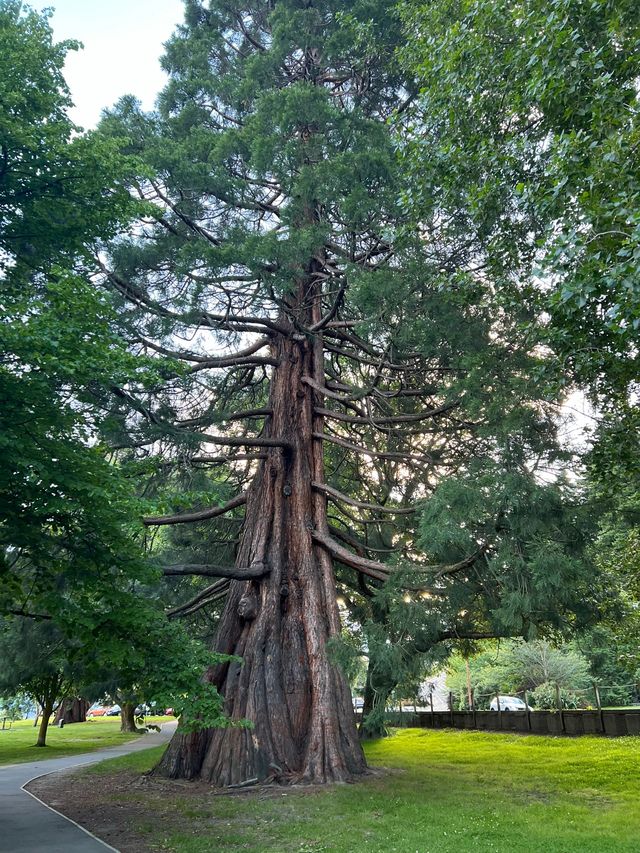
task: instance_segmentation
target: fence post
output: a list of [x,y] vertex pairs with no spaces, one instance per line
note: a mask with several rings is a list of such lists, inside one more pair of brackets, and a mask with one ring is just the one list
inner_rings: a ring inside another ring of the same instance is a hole
[[454,727],[453,701],[453,695],[451,691],[449,691],[449,700],[448,698],[449,705],[450,719],[450,723],[451,727]]
[[432,728],[435,728],[434,712],[433,701],[433,690],[429,690],[429,699],[431,715],[431,724]]
[[562,732],[566,734],[564,715],[563,711],[559,685],[556,681],[555,685],[556,695],[556,704],[560,714],[561,728]]
[[526,711],[527,725],[527,730],[531,732],[531,713],[529,707],[527,691],[524,689],[524,699]]
[[500,697],[499,693],[497,691],[496,696],[496,697],[498,713],[499,730],[502,730],[502,711]]
[[471,698],[471,708],[473,716],[473,728],[476,729],[477,727],[476,706],[475,705],[475,692],[472,687],[470,696]]
[[599,715],[601,732],[603,734],[605,733],[605,729],[603,713],[599,688],[597,684],[593,683],[597,707]]

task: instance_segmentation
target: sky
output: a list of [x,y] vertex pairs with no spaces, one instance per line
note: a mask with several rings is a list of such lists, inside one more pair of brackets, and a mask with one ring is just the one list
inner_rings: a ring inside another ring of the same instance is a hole
[[[123,94],[133,94],[141,100],[145,109],[151,108],[166,79],[160,67],[159,60],[163,52],[163,45],[182,18],[182,0],[67,0],[50,0],[54,11],[50,21],[56,41],[72,38],[82,42],[85,48],[68,54],[64,73],[76,106],[69,112],[73,121],[86,129],[95,126],[103,109],[113,105]],[[44,8],[40,4],[32,1],[33,8]]]

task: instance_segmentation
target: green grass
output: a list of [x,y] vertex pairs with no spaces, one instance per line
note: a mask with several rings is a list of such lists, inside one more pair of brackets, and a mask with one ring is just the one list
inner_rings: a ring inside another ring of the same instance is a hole
[[[370,765],[388,768],[386,774],[363,783],[310,792],[298,789],[233,796],[190,795],[178,790],[174,795],[149,796],[149,814],[154,809],[155,819],[139,825],[152,849],[197,853],[230,853],[249,850],[288,853],[375,851],[382,853],[509,853],[516,850],[528,853],[637,853],[640,848],[640,738],[559,738],[456,731],[403,730],[392,737],[366,746]],[[140,772],[150,768],[161,755],[162,747],[92,768],[92,774],[127,768]]]
[[[35,747],[38,729],[34,728],[32,720],[15,721],[10,729],[0,730],[0,766],[10,764],[27,762],[85,753],[106,747],[118,745],[136,739],[136,735],[120,733],[120,717],[98,718],[88,722],[68,725],[61,729],[50,725],[47,735],[47,746],[43,748]],[[156,718],[148,718],[148,722],[156,722]],[[160,721],[173,719],[162,717]]]

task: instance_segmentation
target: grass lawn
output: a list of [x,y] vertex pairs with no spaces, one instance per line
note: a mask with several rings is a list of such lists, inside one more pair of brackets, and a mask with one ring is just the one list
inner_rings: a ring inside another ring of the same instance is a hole
[[[243,794],[216,796],[201,786],[186,792],[184,786],[136,785],[136,811],[130,815],[118,811],[147,846],[143,849],[197,853],[232,853],[236,851],[270,851],[282,853],[377,851],[381,853],[513,853],[637,853],[640,849],[640,738],[605,739],[592,737],[560,738],[446,730],[402,730],[392,737],[366,746],[369,763],[389,770],[363,783],[322,790],[265,789]],[[150,768],[162,753],[162,747],[82,770],[96,779],[87,785],[114,791],[104,774],[138,773]],[[131,790],[108,795],[115,809],[125,809]]]
[[[137,736],[130,733],[120,734],[120,717],[98,718],[89,722],[67,725],[61,729],[50,724],[47,735],[47,746],[43,748],[34,747],[37,737],[38,729],[33,727],[33,720],[15,721],[10,729],[0,730],[0,765],[20,763],[84,753],[130,741]],[[159,718],[147,718],[148,723],[174,719],[168,716]]]

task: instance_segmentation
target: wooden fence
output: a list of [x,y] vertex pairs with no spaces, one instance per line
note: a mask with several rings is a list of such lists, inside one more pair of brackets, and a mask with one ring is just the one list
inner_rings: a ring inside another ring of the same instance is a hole
[[600,734],[610,736],[640,735],[640,710],[604,710],[511,711],[427,711],[392,713],[386,716],[390,725],[405,727],[475,729],[479,730],[560,735]]

